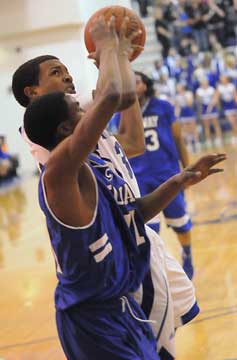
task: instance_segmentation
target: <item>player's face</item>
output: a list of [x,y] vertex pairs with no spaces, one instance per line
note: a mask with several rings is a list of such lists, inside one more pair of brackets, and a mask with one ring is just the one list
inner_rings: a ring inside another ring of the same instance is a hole
[[73,85],[73,80],[66,67],[57,59],[48,60],[40,64],[39,85],[34,87],[35,96],[41,96],[51,92],[60,91],[65,93],[74,94],[76,93],[74,83]]
[[146,84],[144,84],[140,75],[136,75],[136,92],[139,99],[141,99],[144,95],[147,89],[147,88]]
[[66,94],[65,99],[69,108],[70,116],[70,124],[72,127],[72,132],[78,123],[85,112],[80,106],[80,104],[76,98],[72,95],[67,95]]

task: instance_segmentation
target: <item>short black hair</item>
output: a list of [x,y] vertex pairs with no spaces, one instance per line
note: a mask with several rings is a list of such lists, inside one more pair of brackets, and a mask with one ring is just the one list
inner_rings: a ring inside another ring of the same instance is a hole
[[59,141],[57,134],[57,129],[59,124],[69,119],[70,119],[70,115],[69,108],[65,99],[65,94],[62,92],[54,92],[42,96],[37,98],[31,103],[27,106],[24,116],[24,128],[27,135],[31,141],[49,150],[51,150],[56,146]]
[[39,82],[40,64],[46,61],[55,59],[60,60],[56,57],[51,55],[43,55],[32,59],[24,63],[17,69],[13,75],[12,80],[12,90],[15,98],[19,104],[25,107],[29,104],[29,98],[25,94],[23,89],[27,86],[31,86],[38,85]]
[[151,97],[155,95],[154,84],[153,80],[143,73],[138,71],[135,71],[135,74],[141,77],[142,81],[147,87],[147,89],[145,93],[145,96],[150,97]]

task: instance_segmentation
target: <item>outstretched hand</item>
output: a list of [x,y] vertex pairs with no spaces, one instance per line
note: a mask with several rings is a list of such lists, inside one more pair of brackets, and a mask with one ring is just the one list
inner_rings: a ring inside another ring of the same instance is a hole
[[189,186],[193,185],[201,181],[210,175],[217,173],[223,172],[223,168],[213,168],[215,165],[227,159],[226,154],[222,153],[219,154],[214,154],[206,155],[202,157],[193,164],[187,167],[179,174],[180,176],[180,180],[185,188]]

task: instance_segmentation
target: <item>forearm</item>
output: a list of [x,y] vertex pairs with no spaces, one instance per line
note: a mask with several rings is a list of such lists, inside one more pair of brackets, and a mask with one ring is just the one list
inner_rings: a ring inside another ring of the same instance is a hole
[[180,123],[177,121],[175,121],[172,125],[172,132],[176,146],[178,151],[179,157],[181,161],[183,168],[184,168],[189,165],[189,159],[187,149],[184,143],[182,136],[182,131]]
[[189,164],[189,157],[186,146],[183,141],[178,141],[177,140],[176,145],[178,149],[179,154],[182,165],[183,168],[187,167]]
[[127,156],[130,157],[142,154],[145,150],[145,146],[144,133],[143,125],[142,116],[138,99],[135,92],[136,88],[136,80],[135,75],[131,67],[131,63],[129,62],[128,57],[121,54],[118,59],[119,59],[119,63],[121,76],[122,80],[122,98],[127,97],[128,95],[129,101],[134,102],[131,106],[121,112],[120,117],[119,127],[116,136]]
[[76,127],[72,136],[71,135],[69,153],[71,162],[74,162],[78,164],[82,163],[87,157],[88,153],[92,152],[98,141],[100,136],[114,112],[115,112],[119,104],[120,100],[122,86],[116,50],[112,49],[106,49],[101,52],[100,63],[99,76],[96,89],[101,88],[96,94],[95,99],[90,109],[82,117]]
[[141,111],[139,103],[137,97],[135,103],[127,109],[121,112],[120,121],[119,125],[118,132],[115,136],[116,136],[127,156],[127,157],[131,157],[136,156],[142,154],[145,150],[145,144],[144,131]]
[[119,107],[118,110],[119,111],[126,109],[132,105],[135,102],[136,98],[136,81],[134,72],[132,69],[131,64],[126,53],[123,53],[118,55],[118,59],[119,65],[122,84],[121,98],[121,102]]
[[158,187],[155,191],[141,198],[136,199],[136,203],[139,210],[145,222],[149,221],[151,219],[155,216],[167,206],[177,195],[183,189],[183,185],[181,179],[180,174],[177,174]]
[[94,100],[96,100],[98,96],[101,97],[108,93],[119,93],[121,99],[122,91],[122,80],[119,63],[116,49],[112,48],[106,48],[101,51],[99,73],[95,92],[95,96]]

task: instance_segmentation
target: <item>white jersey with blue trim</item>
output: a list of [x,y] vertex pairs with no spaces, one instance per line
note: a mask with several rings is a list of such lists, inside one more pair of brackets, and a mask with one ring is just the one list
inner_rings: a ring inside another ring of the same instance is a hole
[[97,146],[94,152],[97,155],[102,159],[107,162],[108,165],[121,177],[129,184],[135,196],[136,197],[140,197],[140,192],[135,176],[128,160],[122,148],[115,137],[105,130],[100,138]]
[[[146,284],[140,287],[134,295],[137,301],[141,304],[146,303],[146,290],[150,291],[148,296],[152,301],[149,318],[157,322],[151,324],[154,332],[157,337],[158,350],[164,348],[175,358],[174,328],[182,325],[182,316],[189,313],[196,301],[194,288],[192,283],[188,278],[180,265],[172,255],[165,249],[164,242],[156,232],[152,230],[149,226],[145,225],[146,231],[151,244],[150,272],[152,283]],[[129,165],[128,160],[116,138],[107,131],[104,131],[94,152],[105,160],[110,167],[118,174],[123,177],[130,186],[136,197],[140,197],[140,191],[134,174]]]

